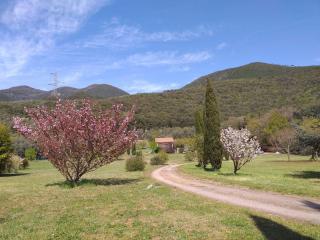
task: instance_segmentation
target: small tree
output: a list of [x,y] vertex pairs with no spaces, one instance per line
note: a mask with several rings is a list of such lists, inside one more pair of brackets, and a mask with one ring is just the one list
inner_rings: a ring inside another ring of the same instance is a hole
[[207,163],[211,163],[212,169],[215,170],[220,169],[221,167],[223,156],[223,150],[222,145],[220,141],[220,120],[217,102],[214,92],[208,79],[207,84],[205,99],[204,116],[204,142],[203,163],[203,167],[206,168]]
[[299,139],[301,143],[305,146],[311,147],[312,151],[311,160],[318,160],[318,156],[320,155],[320,119],[318,118],[304,118],[301,124],[299,133]]
[[288,154],[287,155],[288,161],[290,161],[290,149],[296,140],[297,133],[295,129],[287,127],[277,131],[277,132],[272,135],[273,142],[275,143],[276,147],[281,149]]
[[42,152],[48,159],[61,173],[67,180],[73,183],[77,183],[83,175],[100,167],[115,161],[119,155],[123,154],[129,146],[133,144],[137,137],[136,131],[128,129],[133,119],[134,113],[132,109],[125,117],[121,110],[121,105],[115,105],[110,109],[105,111],[97,110],[95,114],[93,110],[94,106],[92,102],[88,100],[84,100],[79,103],[75,101],[64,101],[58,100],[53,110],[51,110],[43,106],[26,110],[33,123],[29,124],[25,123],[21,118],[14,118],[14,128],[27,138],[34,141]]
[[246,129],[237,130],[230,127],[221,131],[221,141],[225,149],[228,153],[230,157],[233,162],[234,168],[234,174],[237,174],[237,171],[243,166],[250,161],[259,153],[260,149],[259,143],[256,139],[256,137],[252,137],[250,132]]
[[0,123],[0,173],[2,173],[8,171],[8,167],[9,169],[11,155],[13,151],[12,144],[10,138],[10,134],[8,128],[4,125]]
[[36,158],[36,154],[37,156],[36,150],[33,148],[27,148],[25,151],[25,159],[29,161],[35,160]]

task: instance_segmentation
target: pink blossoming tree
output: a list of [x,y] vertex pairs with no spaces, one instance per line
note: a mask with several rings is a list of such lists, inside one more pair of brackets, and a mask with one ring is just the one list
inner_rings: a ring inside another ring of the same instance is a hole
[[64,101],[58,100],[53,110],[43,106],[24,110],[32,120],[27,122],[22,119],[17,117],[13,119],[15,129],[27,138],[35,142],[43,153],[48,159],[61,173],[67,180],[73,183],[77,183],[83,175],[98,168],[114,161],[131,146],[137,137],[136,131],[130,128],[134,115],[133,109],[126,115],[123,114],[121,105],[114,105],[111,109],[104,111],[93,111],[94,105],[90,100],[84,100],[79,103],[70,100]]
[[221,135],[220,139],[225,149],[229,155],[233,162],[234,168],[234,174],[236,174],[239,169],[244,165],[250,161],[261,151],[260,148],[259,143],[256,138],[252,136],[249,130],[245,129],[237,130],[230,127],[221,131]]

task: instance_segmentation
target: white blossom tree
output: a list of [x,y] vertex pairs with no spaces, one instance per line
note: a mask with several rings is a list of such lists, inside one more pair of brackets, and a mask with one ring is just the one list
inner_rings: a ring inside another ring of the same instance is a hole
[[250,161],[260,152],[260,148],[259,143],[255,137],[251,135],[250,131],[245,128],[240,130],[234,129],[230,127],[221,131],[221,141],[225,149],[228,153],[233,162],[234,168],[234,174],[237,174],[237,171],[244,165]]

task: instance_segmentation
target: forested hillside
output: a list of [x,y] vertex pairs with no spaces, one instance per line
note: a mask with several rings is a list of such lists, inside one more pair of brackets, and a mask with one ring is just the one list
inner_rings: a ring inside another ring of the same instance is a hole
[[[100,104],[105,107],[109,106],[113,103],[123,103],[127,108],[134,104],[137,112],[136,120],[139,127],[144,128],[183,126],[189,126],[193,124],[193,116],[195,111],[200,107],[203,100],[204,92],[204,84],[207,79],[211,80],[217,96],[222,119],[225,120],[231,116],[244,116],[250,114],[261,114],[273,108],[277,108],[291,106],[298,109],[302,109],[312,105],[320,104],[320,66],[300,67],[293,67],[274,65],[262,63],[253,63],[241,67],[224,70],[200,78],[181,89],[161,93],[129,95],[99,100]],[[10,103],[1,103],[0,108],[1,119],[9,119],[11,115],[22,113],[25,102],[20,102]],[[37,102],[28,102],[27,105],[33,105]]]
[[193,115],[196,109],[200,108],[204,95],[205,82],[207,79],[211,81],[216,92],[222,117],[224,121],[231,116],[241,116],[249,114],[260,114],[270,109],[290,106],[300,109],[311,105],[320,104],[320,66],[302,67],[291,67],[259,63],[254,63],[240,67],[217,72],[200,78],[180,90],[170,91],[157,94],[140,94],[110,99],[114,102],[121,102],[129,105],[134,103],[137,107],[137,117],[138,123],[145,127],[166,126],[188,126],[193,124]]

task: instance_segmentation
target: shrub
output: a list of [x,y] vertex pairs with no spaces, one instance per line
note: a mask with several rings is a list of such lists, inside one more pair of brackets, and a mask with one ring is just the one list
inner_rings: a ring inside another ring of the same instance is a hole
[[160,151],[160,153],[151,158],[150,163],[152,165],[161,165],[165,164],[168,160],[168,154],[162,151]]
[[25,159],[22,160],[20,164],[20,168],[25,169],[28,167],[29,167],[29,160],[25,158]]
[[25,151],[25,158],[27,161],[31,161],[36,159],[36,154],[37,156],[36,150],[33,148],[27,148]]
[[185,161],[190,161],[190,162],[195,160],[196,158],[196,153],[192,151],[187,151],[185,154]]
[[148,145],[148,142],[144,140],[141,140],[137,141],[137,142],[136,146],[137,144],[137,149],[141,150],[142,149],[146,149]]
[[22,162],[20,157],[16,155],[12,155],[8,162],[7,167],[7,172],[12,173],[12,172],[17,173],[20,168]]
[[145,167],[145,163],[143,159],[142,152],[137,152],[137,154],[135,156],[131,157],[130,158],[126,160],[126,170],[129,171],[143,171]]
[[11,171],[10,170],[10,162],[12,151],[13,151],[8,128],[5,125],[1,124],[0,125],[0,173],[7,172]]
[[169,158],[168,159],[168,154],[166,152],[162,151],[159,152],[159,156],[164,164],[165,163],[167,162]]
[[153,156],[150,160],[150,164],[153,165],[161,165],[162,163],[161,164],[161,160],[159,156],[160,155],[157,155]]

